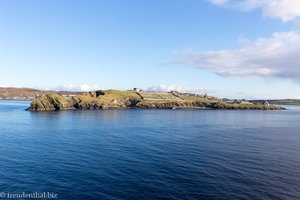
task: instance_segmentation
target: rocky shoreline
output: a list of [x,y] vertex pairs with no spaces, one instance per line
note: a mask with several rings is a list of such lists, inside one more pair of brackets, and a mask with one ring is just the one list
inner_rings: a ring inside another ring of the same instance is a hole
[[259,103],[226,102],[215,98],[196,95],[186,94],[161,93],[153,92],[120,91],[116,90],[108,90],[106,91],[98,91],[88,92],[84,94],[70,97],[64,97],[55,93],[47,94],[38,98],[33,100],[30,106],[27,110],[30,111],[48,111],[71,110],[79,109],[80,110],[103,109],[122,109],[126,108],[147,109],[216,109],[239,110],[280,110],[285,108]]

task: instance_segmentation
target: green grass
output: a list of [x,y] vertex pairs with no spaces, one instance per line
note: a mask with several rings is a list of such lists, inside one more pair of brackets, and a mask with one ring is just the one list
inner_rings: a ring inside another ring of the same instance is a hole
[[47,103],[45,102],[49,102],[49,99],[51,99],[58,103],[67,103],[68,101],[69,100],[64,97],[62,97],[62,96],[55,93],[48,93],[50,94],[45,94],[45,95],[40,97],[40,98],[33,100],[33,102],[38,101]]
[[128,91],[112,90],[104,90],[105,95],[102,95],[97,98],[99,98],[105,100],[123,99],[127,99],[126,98],[134,100],[141,100],[141,97],[134,91]]

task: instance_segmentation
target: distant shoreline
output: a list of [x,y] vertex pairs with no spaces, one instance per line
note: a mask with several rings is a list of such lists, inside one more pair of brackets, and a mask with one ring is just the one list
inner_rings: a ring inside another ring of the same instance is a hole
[[0,101],[25,101],[32,102],[33,99],[31,100],[26,99],[22,100],[23,99],[0,99]]

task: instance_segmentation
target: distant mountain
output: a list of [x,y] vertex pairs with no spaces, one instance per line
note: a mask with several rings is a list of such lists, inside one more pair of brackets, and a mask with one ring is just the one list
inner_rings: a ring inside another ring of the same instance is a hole
[[41,90],[29,88],[24,88],[6,87],[0,87],[0,100],[2,99],[13,100],[31,100],[39,97],[45,94],[53,93],[57,93],[63,95],[77,95],[82,93],[80,92],[62,91],[61,91]]

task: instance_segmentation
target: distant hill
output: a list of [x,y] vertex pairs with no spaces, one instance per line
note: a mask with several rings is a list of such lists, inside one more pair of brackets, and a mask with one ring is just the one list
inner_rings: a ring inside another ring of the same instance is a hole
[[287,105],[300,105],[300,99],[286,99],[282,100],[272,100],[268,101],[272,104],[276,104]]
[[56,92],[58,91],[45,90],[41,90],[29,88],[24,88],[6,87],[0,87],[0,101],[1,99],[14,100],[31,100],[39,97],[45,94],[53,93],[57,93],[63,95],[75,95],[82,94],[79,92],[62,91]]
[[[280,99],[278,100],[269,100],[267,101],[271,104],[284,105],[300,105],[300,99]],[[265,100],[251,100],[251,102],[261,103],[265,102]]]

